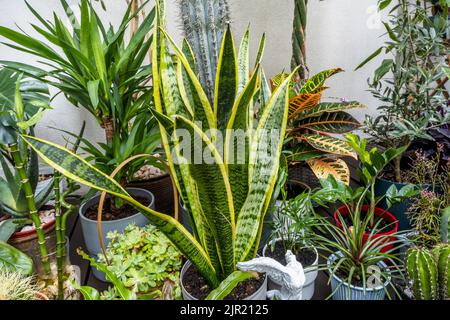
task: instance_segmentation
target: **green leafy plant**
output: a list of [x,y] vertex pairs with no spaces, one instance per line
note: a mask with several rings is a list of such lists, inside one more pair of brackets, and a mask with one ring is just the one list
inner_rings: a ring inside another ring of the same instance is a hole
[[[182,256],[178,251],[163,234],[150,225],[144,228],[140,228],[134,225],[128,225],[123,234],[116,232],[110,232],[107,236],[109,242],[106,252],[107,262],[103,255],[98,255],[97,264],[104,264],[107,269],[117,276],[118,279],[123,283],[125,287],[133,291],[137,296],[142,295],[148,295],[153,292],[158,299],[166,298],[175,299],[181,297],[181,290],[179,282],[179,272],[181,268],[182,260]],[[172,283],[172,294],[162,291],[164,287],[167,287],[166,283]],[[117,296],[117,289],[113,289],[101,295]]]
[[[130,197],[119,184],[81,158],[64,148],[43,140],[26,136],[22,136],[45,161],[66,176],[79,182],[127,201],[140,210],[193,264],[213,289],[217,288],[222,281],[231,282],[243,273],[236,270],[236,262],[245,261],[254,257],[259,244],[265,214],[277,179],[280,157],[288,115],[288,87],[291,77],[287,78],[272,94],[269,99],[261,101],[261,117],[253,132],[254,104],[252,100],[259,86],[259,60],[250,80],[238,78],[238,65],[231,31],[227,30],[223,39],[216,80],[215,105],[211,106],[190,63],[192,56],[186,41],[182,49],[178,48],[164,31],[164,23],[159,14],[155,25],[152,60],[154,97],[155,105],[154,115],[159,119],[163,143],[171,172],[181,197],[192,220],[193,235],[173,218],[146,207]],[[244,133],[246,150],[243,163],[237,163],[227,151],[235,142],[231,136],[225,135],[225,156],[221,155],[215,142],[217,131],[224,128],[241,129]],[[212,162],[186,162],[180,147],[181,139],[180,132],[188,132],[192,135],[187,141],[189,146],[201,146],[212,155]],[[176,67],[168,50],[169,46],[176,52]],[[237,96],[238,85],[242,80],[245,84],[244,90]],[[244,59],[241,63],[248,65],[248,60]],[[198,123],[202,124],[201,130]]]
[[[330,173],[337,178],[349,184],[350,180],[350,174],[348,166],[340,157],[350,156],[356,159],[356,155],[346,142],[334,136],[336,134],[344,134],[359,128],[360,124],[355,118],[346,111],[351,109],[365,107],[360,103],[355,101],[347,102],[342,101],[336,102],[321,102],[323,93],[326,89],[325,82],[328,78],[343,71],[341,69],[331,69],[320,72],[311,78],[291,85],[288,133],[286,138],[284,152],[288,161],[292,164],[305,161],[318,178],[326,179]],[[275,88],[286,76],[283,72],[272,80],[272,84]]]
[[[38,236],[41,258],[46,272],[50,271],[47,259],[47,250],[38,211],[51,197],[52,186],[51,182],[36,195],[36,189],[39,173],[38,159],[36,153],[29,148],[19,137],[20,133],[34,135],[34,127],[42,116],[44,111],[49,108],[48,88],[40,82],[31,80],[27,78],[22,78],[22,75],[2,68],[0,72],[0,91],[0,112],[1,116],[0,131],[0,162],[4,177],[0,177],[0,205],[4,212],[13,218],[0,224],[0,230],[2,245],[2,255],[5,260],[9,254],[11,260],[19,264],[17,268],[23,270],[29,268],[22,265],[29,262],[24,254],[4,243],[15,232],[17,227],[29,223],[33,222]],[[13,264],[8,268],[14,268]]]
[[[395,53],[395,57],[384,59],[381,65],[375,72],[373,77],[369,82],[373,96],[379,99],[381,103],[378,109],[379,114],[375,117],[367,116],[366,121],[366,132],[373,136],[380,145],[387,148],[409,146],[414,140],[421,139],[431,141],[435,139],[428,131],[449,122],[450,113],[448,111],[445,87],[442,82],[445,77],[444,73],[448,51],[448,47],[445,42],[445,35],[449,26],[447,9],[430,19],[425,3],[421,1],[412,3],[406,0],[398,0],[390,11],[389,21],[384,23],[389,38],[385,45],[377,50],[357,68],[359,68],[383,52],[387,54]],[[393,178],[398,182],[402,182],[402,160],[400,155],[393,163]],[[394,1],[390,0],[379,1],[380,11],[386,8]],[[442,2],[448,9],[448,4]]]
[[[151,76],[151,68],[145,64],[153,38],[149,35],[155,15],[154,9],[149,13],[138,27],[132,26],[132,33],[128,41],[125,33],[130,26],[143,11],[147,1],[137,8],[135,2],[130,3],[117,29],[112,26],[107,27],[100,19],[90,0],[80,0],[81,18],[76,18],[65,0],[61,0],[61,4],[64,9],[71,24],[71,28],[66,27],[62,19],[55,14],[52,21],[47,21],[27,3],[28,8],[41,24],[32,26],[45,40],[41,41],[22,33],[0,26],[0,35],[11,41],[7,45],[38,57],[43,65],[50,66],[48,70],[37,67],[11,61],[1,61],[0,63],[31,78],[39,79],[56,88],[74,105],[82,108],[92,114],[100,125],[104,128],[106,143],[101,143],[97,146],[86,140],[82,140],[81,148],[91,156],[87,158],[103,171],[110,173],[123,161],[134,155],[154,152],[160,142],[156,123],[147,109],[152,103],[152,91],[149,83]],[[124,185],[132,178],[134,173],[143,166],[145,159],[138,159],[117,175],[116,179]]]

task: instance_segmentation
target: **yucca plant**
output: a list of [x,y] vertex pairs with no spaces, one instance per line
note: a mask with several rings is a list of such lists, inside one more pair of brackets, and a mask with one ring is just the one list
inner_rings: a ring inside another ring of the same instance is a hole
[[[289,120],[285,151],[287,159],[291,164],[306,161],[314,173],[319,178],[326,179],[330,173],[340,180],[349,183],[350,179],[350,173],[347,164],[340,158],[345,156],[356,158],[356,155],[346,142],[331,135],[348,133],[360,127],[359,122],[346,111],[350,109],[365,107],[360,103],[355,101],[345,102],[321,102],[323,92],[326,88],[325,81],[330,77],[343,71],[339,69],[329,69],[321,72],[306,80],[297,83],[291,82],[289,109]],[[286,76],[284,72],[272,79],[272,86],[276,87]]]
[[[189,233],[180,223],[171,217],[148,208],[131,198],[119,184],[78,156],[64,148],[34,137],[22,136],[45,161],[66,176],[81,183],[125,200],[137,207],[150,221],[164,233],[193,264],[208,283],[211,289],[216,289],[226,279],[218,291],[213,291],[211,298],[223,298],[237,282],[248,276],[236,270],[236,263],[253,258],[259,245],[265,213],[269,205],[278,174],[279,162],[288,117],[288,100],[290,76],[273,92],[269,99],[260,101],[261,117],[254,130],[254,98],[259,87],[260,61],[258,60],[250,79],[238,79],[238,66],[248,67],[248,59],[239,60],[236,55],[233,38],[228,27],[222,43],[216,81],[215,104],[211,106],[195,73],[194,62],[186,41],[180,50],[165,32],[163,20],[159,14],[153,35],[154,39],[152,59],[155,115],[159,119],[163,143],[171,172],[181,197],[192,220],[193,234]],[[207,158],[191,162],[187,152],[182,147],[183,143]],[[231,152],[236,146],[238,141],[244,144],[244,152],[237,154]],[[243,140],[237,141],[232,135],[239,128],[243,133]],[[224,147],[220,147],[220,132],[224,132],[225,140]],[[245,85],[243,91],[238,95],[238,85],[242,80]],[[176,66],[168,49],[174,49]],[[242,44],[240,50],[247,50],[247,46]],[[247,34],[242,43],[248,41]],[[238,57],[249,57],[240,53]],[[231,130],[218,131],[225,128]]]
[[[92,0],[80,0],[81,17],[77,19],[66,0],[59,0],[72,26],[68,27],[60,17],[53,15],[53,21],[45,20],[29,3],[26,4],[39,23],[31,26],[45,40],[39,40],[24,33],[0,26],[0,36],[10,40],[6,45],[18,50],[34,55],[46,69],[12,61],[1,61],[0,63],[31,78],[39,79],[56,88],[74,105],[90,112],[104,130],[106,143],[101,143],[97,146],[86,140],[80,146],[90,155],[89,160],[94,162],[103,171],[110,173],[127,158],[140,153],[151,152],[159,142],[159,136],[154,134],[157,124],[151,118],[148,108],[152,94],[150,81],[151,69],[146,62],[152,41],[150,32],[156,12],[152,9],[141,22],[138,27],[136,23],[149,1],[142,2],[139,7],[136,1],[130,2],[118,28],[104,24],[100,19]],[[115,177],[124,185],[142,165],[143,159],[138,159]],[[128,40],[127,32],[130,28],[131,34]]]

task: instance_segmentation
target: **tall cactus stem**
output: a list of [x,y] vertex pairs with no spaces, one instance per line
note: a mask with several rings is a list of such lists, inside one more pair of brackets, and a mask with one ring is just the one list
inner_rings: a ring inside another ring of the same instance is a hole
[[307,4],[308,0],[295,0],[294,15],[293,25],[292,42],[292,50],[291,69],[292,71],[299,66],[300,66],[298,73],[296,76],[296,81],[303,80],[308,77],[307,71],[306,60],[306,38],[307,16]]
[[432,253],[428,249],[413,248],[408,251],[406,262],[406,266],[408,278],[411,282],[413,294],[416,300],[436,300],[438,297],[437,267]]

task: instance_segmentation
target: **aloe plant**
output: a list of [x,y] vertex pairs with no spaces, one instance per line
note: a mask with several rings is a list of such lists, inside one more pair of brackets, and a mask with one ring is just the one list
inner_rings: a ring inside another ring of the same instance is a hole
[[[330,173],[337,179],[349,184],[350,180],[350,173],[346,162],[340,157],[351,157],[356,158],[356,154],[346,142],[332,135],[348,133],[360,127],[359,122],[351,115],[347,111],[351,109],[366,107],[357,101],[320,102],[325,89],[325,82],[328,78],[343,71],[342,69],[330,69],[321,72],[302,82],[291,83],[288,130],[285,149],[285,153],[288,161],[294,163],[306,161],[316,176],[320,179],[326,179]],[[276,87],[286,76],[284,72],[272,78],[272,86]]]
[[[229,99],[220,101],[222,110],[218,112],[218,104],[211,106],[191,64],[192,56],[186,41],[183,48],[178,48],[164,30],[164,24],[159,14],[155,25],[152,61],[155,110],[152,111],[159,120],[163,143],[171,172],[181,197],[193,222],[193,234],[189,233],[176,219],[146,207],[130,197],[118,183],[77,155],[62,147],[34,137],[23,136],[24,140],[50,165],[67,177],[96,189],[128,201],[141,211],[193,264],[214,290],[223,281],[232,282],[236,277],[241,279],[242,273],[236,270],[236,263],[253,258],[259,245],[265,213],[269,205],[277,177],[280,157],[288,117],[288,85],[292,76],[288,77],[272,94],[268,101],[263,101],[263,112],[255,129],[251,130],[254,122],[253,99],[259,86],[260,65],[258,60],[256,67],[242,92],[237,97],[238,75],[237,60],[231,31],[227,29],[222,43],[217,76],[215,97],[228,95]],[[225,138],[224,155],[220,152],[217,128],[223,121],[228,129],[243,129],[245,150],[242,163],[236,163],[237,156],[229,152],[236,142],[231,135],[232,130],[224,131]],[[186,162],[181,149],[182,139],[179,132],[190,132],[192,137],[187,140],[189,146],[199,147],[213,158],[210,163],[203,160],[198,163]],[[174,50],[176,57],[176,66],[169,52],[169,47]]]
[[195,59],[197,62],[196,66],[199,74],[200,81],[210,102],[213,103],[216,77],[216,69],[218,64],[220,49],[220,45],[230,17],[229,5],[227,0],[178,0],[184,34],[192,49]]

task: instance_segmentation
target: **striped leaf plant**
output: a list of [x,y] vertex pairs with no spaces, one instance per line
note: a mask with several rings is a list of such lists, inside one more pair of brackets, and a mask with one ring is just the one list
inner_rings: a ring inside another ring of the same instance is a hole
[[[360,127],[359,123],[347,110],[365,107],[360,102],[350,101],[321,102],[323,93],[327,88],[324,82],[334,75],[344,70],[338,68],[322,71],[308,79],[298,83],[291,83],[289,107],[289,120],[285,151],[288,159],[291,163],[306,162],[319,179],[326,179],[329,174],[349,185],[350,179],[350,174],[348,166],[342,157],[351,157],[356,159],[356,155],[346,142],[336,137],[335,134],[346,134]],[[272,78],[272,87],[276,87],[287,76],[284,72]]]
[[[209,299],[223,299],[237,283],[255,274],[246,274],[236,269],[237,262],[249,260],[255,257],[260,241],[264,217],[271,200],[280,165],[280,158],[288,119],[290,74],[271,94],[260,66],[260,61],[264,45],[263,39],[252,74],[240,71],[250,69],[248,50],[249,33],[245,33],[237,54],[230,28],[224,33],[217,69],[214,105],[211,105],[195,71],[195,59],[186,40],[180,49],[165,32],[163,15],[164,1],[157,5],[157,16],[153,32],[152,61],[154,108],[152,112],[159,122],[163,145],[173,179],[191,220],[193,229],[192,233],[172,217],[150,209],[132,198],[122,186],[79,156],[56,144],[35,137],[23,136],[24,140],[50,165],[69,178],[131,203],[171,240],[176,247],[191,261],[213,290]],[[205,155],[201,161],[190,161],[183,147],[187,145]],[[235,131],[242,131],[243,135],[239,141],[233,137]],[[244,152],[234,154],[234,150],[241,143]],[[255,121],[255,108],[259,109],[259,121]],[[184,133],[189,133],[188,139]]]

